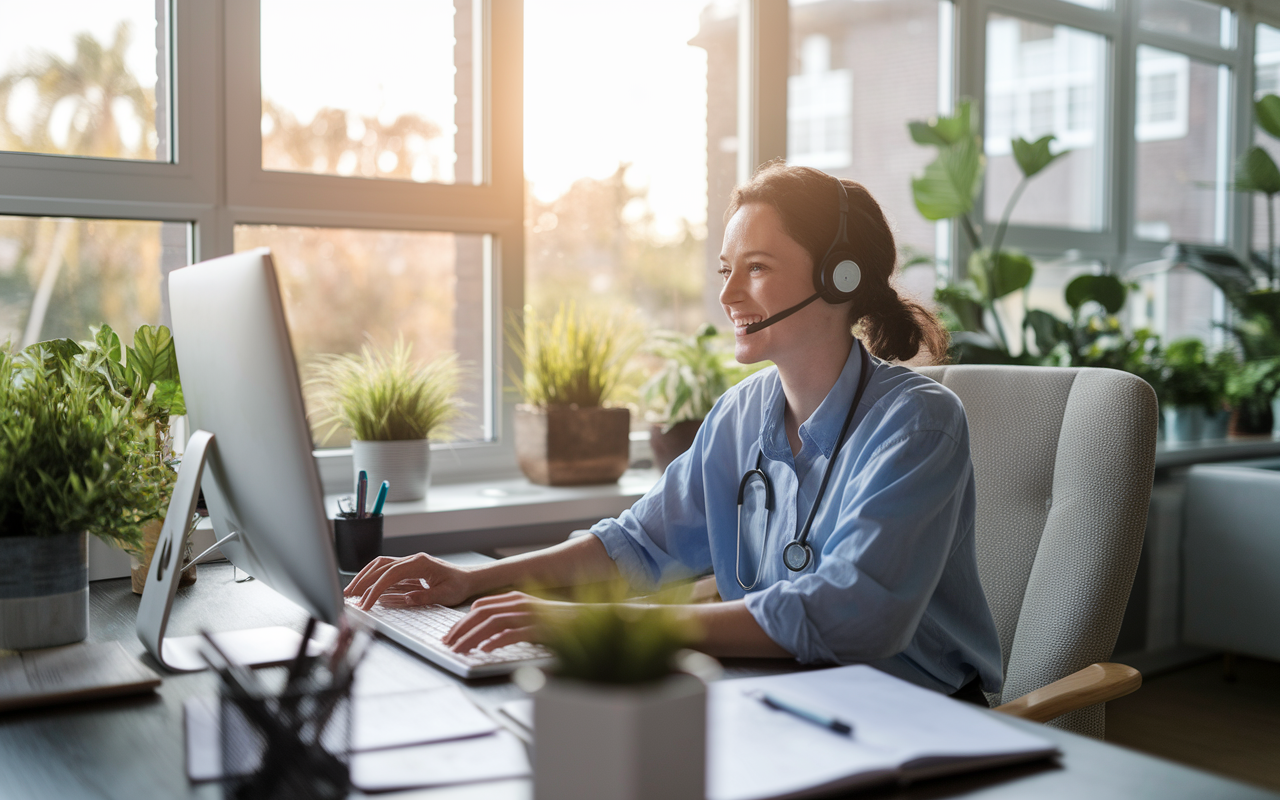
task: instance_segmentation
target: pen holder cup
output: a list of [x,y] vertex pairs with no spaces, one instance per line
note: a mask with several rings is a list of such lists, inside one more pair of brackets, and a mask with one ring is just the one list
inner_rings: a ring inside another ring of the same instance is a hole
[[378,514],[359,518],[344,515],[334,518],[334,531],[335,549],[339,571],[351,573],[358,572],[382,553],[384,515]]
[[352,720],[350,682],[334,687],[327,670],[317,669],[312,678],[301,681],[295,689],[281,694],[258,697],[237,693],[224,686],[220,699],[221,713],[220,736],[224,781],[224,797],[245,800],[261,798],[282,798],[288,800],[324,800],[346,798],[349,790],[349,757]]

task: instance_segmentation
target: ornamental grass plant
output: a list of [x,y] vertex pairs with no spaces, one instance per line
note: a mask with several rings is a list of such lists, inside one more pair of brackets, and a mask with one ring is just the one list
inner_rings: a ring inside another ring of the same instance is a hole
[[629,316],[579,309],[574,303],[560,304],[554,315],[547,320],[526,307],[523,331],[513,319],[510,332],[523,365],[523,377],[513,374],[513,381],[520,387],[525,403],[539,407],[574,405],[585,408],[600,406],[611,399],[628,378],[628,362],[641,342],[641,335]]
[[340,428],[349,429],[356,439],[364,441],[394,441],[427,439],[433,434],[438,438],[448,432],[450,424],[461,414],[461,402],[456,398],[461,372],[455,353],[444,354],[421,366],[412,358],[412,346],[401,337],[389,351],[364,345],[359,354],[321,355],[312,363],[305,384],[316,407],[314,414],[317,429],[326,429],[320,438],[327,438]]

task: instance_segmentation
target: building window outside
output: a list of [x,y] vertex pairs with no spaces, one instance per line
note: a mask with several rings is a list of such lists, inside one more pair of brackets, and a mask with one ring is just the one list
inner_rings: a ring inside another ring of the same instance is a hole
[[1182,139],[1188,135],[1188,118],[1190,59],[1186,56],[1143,46],[1138,49],[1137,72],[1138,77],[1135,138],[1140,142]]
[[805,37],[800,46],[800,72],[788,77],[788,159],[790,163],[824,169],[838,169],[850,166],[852,159],[852,119],[853,83],[851,70],[834,68],[832,62],[832,47],[830,37],[820,34],[812,34]]
[[1071,151],[1030,183],[1014,212],[1012,223],[1094,231],[1104,228],[1103,127],[1106,116],[1098,105],[1106,75],[1106,62],[1109,44],[1105,37],[1065,26],[1050,26],[993,14],[986,27],[986,133],[983,144],[989,160],[985,196],[985,215],[990,222],[1000,219],[1006,203],[1021,177],[1012,156],[1012,140],[1019,136],[1032,142],[1050,133],[1055,136],[1054,149]]

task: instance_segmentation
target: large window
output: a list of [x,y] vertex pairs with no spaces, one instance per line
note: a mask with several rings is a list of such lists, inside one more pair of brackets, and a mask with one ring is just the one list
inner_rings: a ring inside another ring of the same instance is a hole
[[[0,326],[15,345],[52,336],[87,337],[89,324],[105,322],[128,333],[139,323],[167,322],[165,278],[171,269],[249,247],[268,245],[275,255],[299,361],[407,339],[422,360],[452,351],[463,365],[467,418],[454,430],[453,455],[439,461],[438,481],[514,468],[509,431],[511,398],[502,388],[510,357],[500,329],[523,305],[523,189],[520,117],[522,4],[516,0],[98,0],[50,0],[5,6],[0,36]],[[342,441],[320,442],[323,474],[337,476],[336,489],[350,478]]]

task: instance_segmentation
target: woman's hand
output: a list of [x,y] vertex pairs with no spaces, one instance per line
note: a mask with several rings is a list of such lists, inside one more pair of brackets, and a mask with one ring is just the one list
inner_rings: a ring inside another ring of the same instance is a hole
[[359,597],[359,608],[368,611],[380,598],[385,606],[418,606],[434,604],[449,606],[460,604],[477,592],[473,586],[472,570],[452,564],[422,553],[399,558],[383,556],[376,558],[353,579],[343,592],[345,597]]
[[486,652],[514,643],[540,641],[540,621],[552,617],[569,617],[576,614],[580,604],[539,599],[522,592],[514,591],[498,595],[479,598],[473,604],[470,612],[442,638],[444,644],[459,653],[467,653],[477,647]]

